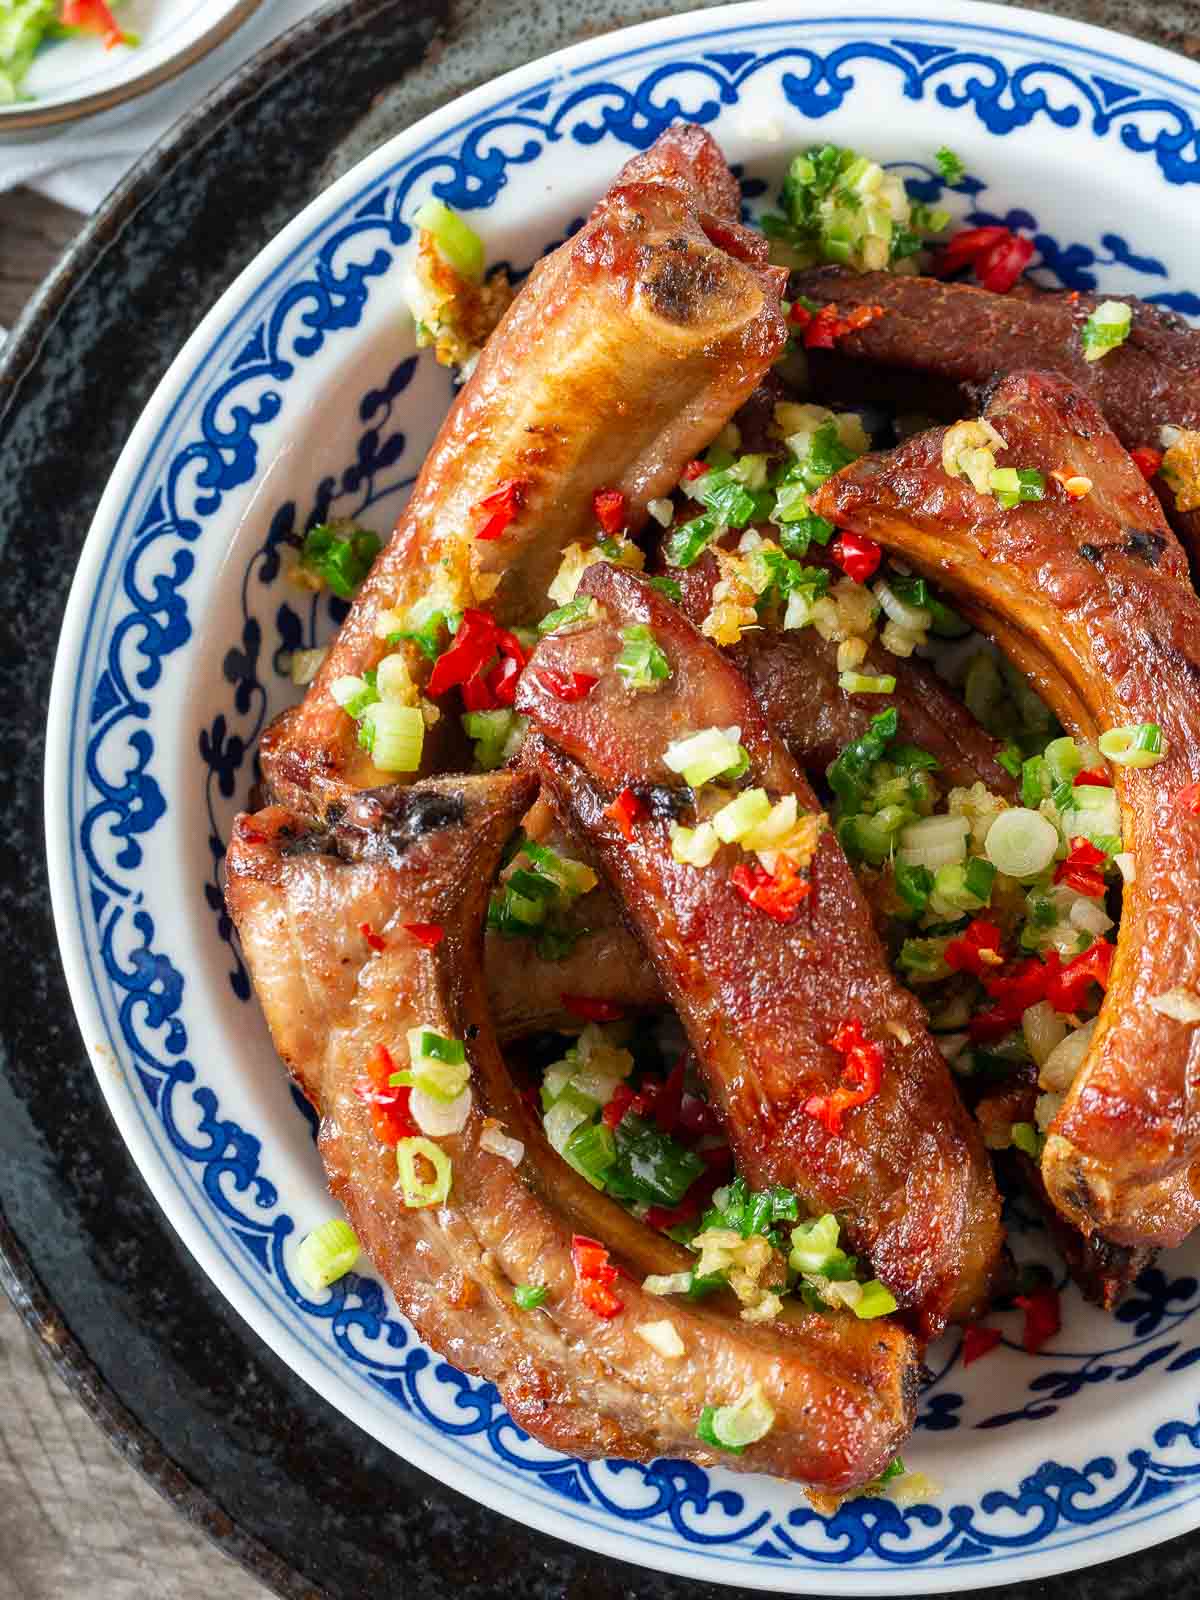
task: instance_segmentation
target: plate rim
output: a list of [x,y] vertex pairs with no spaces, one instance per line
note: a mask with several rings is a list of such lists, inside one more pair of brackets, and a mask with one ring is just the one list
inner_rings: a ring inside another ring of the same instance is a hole
[[[156,66],[106,87],[99,87],[87,92],[16,104],[0,108],[0,139],[6,134],[58,127],[121,106],[169,82],[208,55],[241,27],[265,4],[267,0],[233,0],[233,4],[189,44],[176,51]],[[303,19],[297,26],[306,27],[311,19]]]
[[[76,851],[65,828],[55,829],[54,804],[64,798],[71,740],[62,732],[72,721],[67,675],[83,643],[78,623],[110,547],[94,536],[134,487],[145,445],[182,394],[178,373],[187,370],[198,345],[212,341],[233,308],[271,276],[326,213],[356,188],[379,181],[397,147],[418,133],[425,143],[442,137],[486,108],[526,95],[547,78],[568,77],[575,67],[601,68],[608,58],[596,48],[606,42],[623,58],[670,40],[700,37],[754,20],[837,21],[836,9],[813,1],[751,0],[745,3],[669,15],[581,41],[537,58],[440,106],[378,147],[300,211],[238,274],[190,335],[155,388],[113,470],[85,541],[64,615],[48,716],[45,805],[50,880],[61,954],[82,1030],[104,1038],[109,1030],[90,992],[93,982],[64,897],[74,874]],[[1076,42],[1115,63],[1114,45],[1126,43],[1158,60],[1142,68],[1195,93],[1200,91],[1200,74],[1190,83],[1178,70],[1186,59],[1156,45],[1088,23],[975,0],[922,0],[916,15],[899,16],[882,0],[872,0],[851,19],[989,27],[1024,41]],[[168,1223],[221,1294],[260,1339],[267,1337],[258,1312],[245,1304],[257,1300],[234,1272],[232,1293],[211,1236],[180,1220],[178,1205],[169,1210],[161,1192],[173,1184],[170,1165],[133,1123],[131,1098],[98,1071],[101,1090],[131,1155],[145,1153],[134,1161]],[[656,1543],[658,1569],[688,1578],[760,1588],[775,1587],[784,1570],[792,1573],[791,1593],[825,1592],[808,1573],[769,1565],[726,1576],[713,1571],[708,1552]],[[1172,1507],[1106,1532],[1105,1561],[1151,1546],[1200,1524],[1194,1508],[1200,1492]],[[974,1588],[1024,1581],[1031,1561],[1039,1579],[1074,1569],[1072,1540],[1043,1553],[1022,1552],[1015,1563],[992,1567],[964,1562],[943,1570],[948,1578],[960,1567],[971,1571]],[[561,1511],[539,1507],[535,1525],[552,1536],[627,1563],[637,1561],[636,1548],[621,1550],[625,1534],[593,1525],[586,1540],[578,1539],[579,1522]],[[469,1492],[472,1499],[507,1517],[528,1520],[514,1488],[506,1483],[493,1494],[481,1474]],[[887,1593],[926,1593],[931,1570],[887,1568]],[[285,1330],[291,1352],[276,1351],[302,1379],[323,1394],[310,1372],[313,1361],[290,1329]],[[435,1448],[413,1434],[399,1454],[438,1480]],[[844,1594],[878,1592],[881,1572],[846,1569],[836,1573]],[[371,1425],[369,1410],[339,1395],[339,1410],[390,1449],[394,1446]],[[1147,1520],[1168,1529],[1147,1541],[1136,1534]]]

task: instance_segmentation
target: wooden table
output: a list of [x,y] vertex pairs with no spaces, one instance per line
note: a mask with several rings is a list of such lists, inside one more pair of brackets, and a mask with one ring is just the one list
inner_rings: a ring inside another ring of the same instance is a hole
[[[264,1600],[266,1590],[196,1533],[118,1456],[35,1347],[4,1295],[0,1295],[0,1600],[61,1600],[73,1594],[92,1600],[208,1600],[219,1591],[222,1600]],[[11,327],[26,302],[82,222],[79,215],[25,190],[0,195],[0,326]]]

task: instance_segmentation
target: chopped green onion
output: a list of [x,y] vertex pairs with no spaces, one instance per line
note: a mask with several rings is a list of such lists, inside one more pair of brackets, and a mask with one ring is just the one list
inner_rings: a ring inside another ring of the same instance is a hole
[[473,740],[475,764],[483,771],[491,771],[500,767],[520,750],[527,726],[526,719],[510,709],[499,709],[490,711],[463,713],[461,721],[467,736]]
[[636,690],[654,690],[672,675],[666,655],[656,641],[651,629],[646,624],[632,624],[621,629],[623,646],[614,666],[628,688]]
[[1038,876],[1050,866],[1059,847],[1059,834],[1054,825],[1036,809],[1012,808],[999,813],[991,823],[985,843],[987,857],[997,871],[1014,878],[1025,879]]
[[1063,808],[1062,827],[1067,838],[1081,835],[1106,853],[1115,854],[1121,850],[1121,821],[1120,806],[1115,790],[1109,787],[1087,785],[1071,789],[1069,806]]
[[862,1284],[862,1295],[851,1307],[856,1317],[861,1320],[869,1320],[890,1314],[897,1309],[897,1302],[891,1292],[878,1280],[874,1279]]
[[958,184],[965,175],[966,170],[964,164],[958,155],[944,145],[935,152],[935,161],[942,176],[947,185],[952,186]]
[[739,743],[741,730],[737,726],[724,730],[712,727],[681,740],[671,741],[664,753],[664,763],[673,771],[681,774],[692,789],[719,777],[736,778],[747,770],[750,759]]
[[676,580],[666,577],[652,577],[646,580],[651,587],[678,605],[682,603],[683,595],[681,586]]
[[303,542],[300,561],[303,568],[319,579],[341,599],[350,600],[369,571],[382,545],[376,533],[345,523],[319,524],[307,532]]
[[428,1029],[418,1026],[408,1031],[407,1039],[411,1069],[391,1075],[393,1083],[421,1089],[435,1099],[447,1104],[456,1100],[466,1087],[470,1078],[470,1067],[467,1061],[464,1047],[460,1041],[446,1038]]
[[682,568],[690,567],[702,554],[719,530],[719,523],[713,515],[706,514],[676,527],[663,547],[665,558],[671,565]]
[[1001,750],[996,755],[997,764],[1013,778],[1021,778],[1023,763],[1020,747],[1010,742]]
[[934,877],[927,867],[897,861],[894,868],[894,875],[897,892],[912,915],[921,915],[926,909],[933,889]]
[[543,636],[560,629],[590,620],[596,605],[595,600],[585,596],[578,596],[548,613],[537,625],[538,636]]
[[989,486],[999,504],[1006,509],[1011,509],[1022,502],[1043,500],[1045,492],[1045,479],[1043,474],[1035,469],[992,468],[989,477]]
[[672,857],[676,862],[703,868],[711,863],[720,847],[721,842],[712,824],[706,821],[695,828],[688,828],[672,820],[669,831]]
[[360,1245],[354,1230],[343,1219],[331,1219],[310,1232],[300,1243],[297,1254],[297,1269],[301,1277],[314,1289],[327,1288],[353,1268],[360,1254]]
[[698,1155],[638,1116],[628,1112],[615,1130],[615,1158],[604,1174],[604,1188],[616,1198],[671,1207],[678,1205],[689,1187],[705,1170],[704,1162]]
[[483,279],[485,256],[483,241],[453,210],[438,199],[432,197],[415,212],[413,220],[417,227],[432,234],[439,250],[449,264],[463,277],[477,283]]
[[[443,1150],[427,1137],[415,1136],[401,1139],[396,1148],[400,1190],[406,1207],[422,1208],[443,1203],[449,1195],[452,1175],[451,1162]],[[417,1161],[422,1159],[434,1168],[434,1176],[430,1179],[419,1177]]]
[[1130,306],[1117,301],[1108,300],[1101,303],[1087,319],[1081,331],[1081,342],[1084,359],[1089,362],[1098,361],[1111,350],[1120,346],[1128,337],[1131,329],[1132,313]]
[[391,701],[379,701],[366,707],[359,720],[359,741],[369,751],[373,765],[381,772],[396,773],[414,772],[420,769],[426,723],[419,707],[401,705]]
[[1011,1138],[1013,1146],[1035,1160],[1040,1158],[1044,1140],[1033,1123],[1019,1122],[1012,1125]]
[[764,1393],[760,1382],[756,1382],[746,1389],[734,1404],[720,1407],[704,1406],[696,1436],[721,1449],[740,1454],[750,1445],[764,1438],[774,1426],[775,1413]]
[[841,672],[838,679],[839,687],[845,692],[851,694],[879,694],[888,695],[894,693],[896,686],[896,679],[894,675],[869,676],[855,671]]
[[744,792],[722,807],[711,819],[712,825],[719,839],[725,843],[735,842],[767,820],[771,812],[771,803],[765,789],[755,788]]
[[900,833],[898,859],[909,865],[922,865],[935,872],[941,867],[964,861],[967,855],[967,840],[971,825],[965,816],[938,815],[921,819],[909,825]]
[[560,1150],[564,1160],[598,1189],[605,1189],[605,1175],[615,1162],[617,1151],[613,1133],[602,1123],[588,1122],[575,1127]]
[[893,707],[873,717],[866,733],[845,747],[827,769],[826,777],[844,813],[859,812],[868,792],[870,769],[883,758],[890,742],[896,737],[899,725],[899,712]]
[[521,1310],[532,1310],[541,1306],[547,1298],[548,1291],[543,1285],[521,1284],[514,1287],[513,1294],[513,1303]]
[[791,1230],[791,1249],[788,1265],[798,1273],[820,1273],[827,1276],[826,1270],[830,1263],[843,1253],[839,1247],[840,1225],[834,1213],[827,1213],[819,1218],[800,1223]]
[[1116,765],[1135,769],[1149,767],[1165,759],[1166,751],[1161,729],[1157,724],[1150,723],[1118,727],[1100,735],[1099,746],[1101,754]]
[[[934,875],[934,883],[929,909],[939,916],[950,916],[982,909],[990,900],[993,883],[997,868],[990,862],[977,857],[964,862],[940,866]],[[1055,842],[1057,846],[1057,834],[1055,830]]]
[[329,687],[330,697],[351,717],[358,720],[366,709],[380,699],[372,674],[362,676],[344,675],[334,680]]
[[951,970],[943,957],[949,940],[944,937],[904,939],[897,959],[899,968],[914,982],[933,982],[949,976]]

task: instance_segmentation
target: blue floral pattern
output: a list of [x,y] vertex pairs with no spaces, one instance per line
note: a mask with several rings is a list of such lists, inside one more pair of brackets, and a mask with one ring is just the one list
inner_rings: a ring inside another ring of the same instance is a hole
[[[852,1501],[830,1517],[799,1504],[782,1516],[760,1507],[751,1491],[687,1463],[584,1463],[535,1446],[504,1414],[494,1387],[461,1375],[422,1347],[373,1278],[355,1273],[316,1299],[292,1278],[287,1247],[296,1227],[264,1171],[260,1139],[226,1115],[188,1053],[183,974],[159,943],[143,881],[144,844],[168,812],[149,725],[165,663],[193,638],[187,596],[196,545],[231,493],[256,478],[261,434],[285,412],[290,381],[302,364],[355,327],[409,237],[413,197],[432,190],[461,210],[489,206],[517,170],[528,170],[556,143],[643,150],[678,117],[711,124],[754,83],[822,125],[857,92],[856,66],[890,71],[903,98],[927,99],[1001,137],[1040,120],[1146,156],[1169,185],[1200,183],[1200,135],[1191,111],[1167,92],[1122,82],[1077,48],[1078,64],[1028,58],[1028,45],[990,28],[947,25],[943,43],[920,37],[851,37],[827,51],[806,42],[804,23],[781,30],[747,25],[717,38],[607,61],[598,75],[573,74],[486,115],[414,156],[324,226],[307,264],[261,297],[261,314],[218,376],[123,539],[118,590],[88,697],[78,848],[99,954],[98,977],[116,1010],[120,1040],[175,1163],[197,1175],[214,1227],[226,1230],[274,1293],[379,1393],[444,1440],[463,1440],[536,1490],[607,1517],[611,1527],[645,1525],[689,1548],[736,1548],[744,1559],[787,1565],[886,1567],[1000,1558],[1076,1529],[1111,1525],[1130,1509],[1170,1497],[1200,1477],[1200,1419],[1167,1422],[1121,1456],[1100,1455],[1075,1467],[1048,1460],[1009,1491],[993,1490],[974,1504]],[[291,651],[314,643],[340,619],[339,603],[282,586],[283,554],[313,524],[331,515],[363,516],[412,482],[401,404],[416,369],[410,358],[362,397],[354,461],[314,485],[308,505],[279,504],[241,579],[241,613],[222,660],[228,702],[194,738],[209,828],[211,875],[203,891],[232,962],[228,980],[240,1000],[250,988],[221,900],[222,814],[248,792],[252,753],[271,701],[267,680]],[[918,1426],[930,1434],[1038,1423],[1096,1384],[1134,1383],[1151,1370],[1186,1371],[1200,1356],[1184,1335],[1200,1304],[1197,1281],[1149,1270],[1112,1325],[1112,1348],[1031,1357],[1025,1406],[985,1415],[981,1396],[946,1387],[960,1369],[952,1348],[923,1398]],[[1197,296],[1169,285],[1167,266],[1110,230],[1093,242],[1061,243],[1025,211],[999,217],[1034,234],[1041,269],[1064,286],[1094,288],[1114,265],[1164,284],[1152,297],[1185,311],[1200,311]],[[933,170],[905,168],[912,192],[932,201],[943,187]],[[972,175],[955,186],[980,223],[994,218],[977,205],[987,185]],[[745,180],[747,200],[762,194],[761,180]]]

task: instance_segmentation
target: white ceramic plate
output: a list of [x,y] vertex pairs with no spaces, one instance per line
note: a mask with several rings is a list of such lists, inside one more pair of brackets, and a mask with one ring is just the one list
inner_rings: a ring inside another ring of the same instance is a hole
[[[1005,1345],[964,1373],[955,1335],[936,1348],[908,1462],[946,1486],[941,1500],[901,1512],[887,1502],[859,1500],[824,1519],[789,1485],[681,1464],[582,1464],[534,1445],[505,1418],[492,1388],[459,1375],[424,1349],[369,1274],[313,1297],[293,1276],[295,1241],[330,1212],[308,1125],[276,1062],[220,905],[220,861],[233,814],[248,798],[256,736],[295,692],[275,668],[279,654],[331,635],[336,604],[290,589],[279,574],[279,541],[330,510],[387,530],[451,395],[448,377],[415,349],[401,300],[413,211],[432,190],[473,216],[493,256],[526,265],[584,215],[623,161],[681,114],[709,125],[746,176],[752,204],[798,146],[831,139],[870,151],[967,218],[1006,218],[1035,233],[1043,280],[1134,292],[1197,313],[1187,276],[1200,256],[1200,74],[1186,63],[1126,38],[1024,12],[955,3],[901,18],[873,0],[845,16],[810,5],[769,3],[672,18],[596,40],[507,76],[436,113],[380,150],[314,202],[233,285],[183,349],[136,428],[100,505],[70,598],[49,716],[48,829],[55,909],[75,1005],[107,1099],[136,1161],[177,1230],[234,1307],[325,1398],[401,1455],[481,1501],[570,1541],[647,1566],[738,1585],[875,1596],[984,1585],[1082,1567],[1170,1536],[1200,1522],[1200,1436],[1193,1365],[1200,1357],[1198,1249],[1163,1258],[1114,1318],[1091,1310],[1068,1288],[1063,1331],[1035,1358],[1021,1351],[1018,1316],[995,1314]],[[932,153],[946,142],[963,156],[971,182],[942,196]],[[1012,1237],[1019,1258],[1042,1252],[1040,1232],[1016,1218]]]
[[99,37],[82,36],[50,41],[41,46],[21,87],[28,98],[0,108],[0,133],[41,128],[93,114],[137,97],[165,82],[210,52],[254,12],[263,0],[125,0],[115,15],[122,28],[140,38],[136,47],[117,46],[107,50]]

